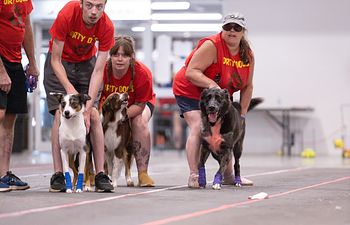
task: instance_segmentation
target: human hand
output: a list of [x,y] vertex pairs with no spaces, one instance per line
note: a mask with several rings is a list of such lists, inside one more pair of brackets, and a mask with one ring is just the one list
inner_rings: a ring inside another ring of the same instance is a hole
[[86,128],[86,132],[88,135],[90,128],[90,119],[91,109],[85,109],[87,110],[83,113],[84,117],[84,120]]
[[3,74],[0,74],[0,90],[4,91],[5,93],[9,93],[9,92],[11,88],[11,83],[12,83],[10,78],[7,73],[5,69]]
[[33,64],[28,64],[25,69],[24,71],[25,75],[27,78],[25,82],[25,84],[27,92],[32,92],[37,88],[37,84],[39,73],[38,69],[35,63]]
[[210,89],[211,88],[216,88],[221,89],[219,85],[217,83],[213,82],[210,83],[208,88]]

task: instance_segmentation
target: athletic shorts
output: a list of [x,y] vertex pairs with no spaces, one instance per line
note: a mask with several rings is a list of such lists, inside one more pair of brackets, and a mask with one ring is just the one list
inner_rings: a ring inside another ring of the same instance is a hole
[[180,117],[184,118],[183,117],[183,114],[190,111],[196,110],[200,110],[199,104],[199,100],[185,97],[183,96],[175,96],[176,100],[177,103],[180,109]]
[[[74,87],[79,93],[88,94],[89,86],[91,77],[96,61],[96,57],[92,57],[91,59],[82,62],[76,63],[67,62],[62,60],[62,64],[65,69],[68,79]],[[51,65],[51,53],[48,52],[44,67],[44,84],[48,106],[48,109],[51,114],[54,115],[56,110],[59,108],[59,103],[56,97],[50,95],[50,92],[62,93],[66,94],[65,90],[56,76]],[[98,108],[100,93],[95,100],[94,107]]]
[[146,105],[150,110],[151,114],[151,118],[152,117],[154,110],[155,107],[152,103],[148,102],[147,101]]
[[21,63],[8,62],[2,58],[3,63],[6,70],[11,80],[11,89],[9,93],[3,92],[5,91],[0,90],[0,109],[6,109],[6,113],[21,114],[28,113],[27,100],[27,91],[25,87],[25,83],[26,79],[23,69],[23,67]]

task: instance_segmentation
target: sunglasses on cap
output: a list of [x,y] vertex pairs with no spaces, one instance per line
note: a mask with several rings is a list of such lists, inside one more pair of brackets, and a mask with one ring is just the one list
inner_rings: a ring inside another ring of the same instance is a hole
[[243,30],[243,27],[235,23],[229,23],[227,24],[226,24],[222,26],[223,30],[227,31],[231,31],[233,29],[235,30],[233,31],[240,32]]

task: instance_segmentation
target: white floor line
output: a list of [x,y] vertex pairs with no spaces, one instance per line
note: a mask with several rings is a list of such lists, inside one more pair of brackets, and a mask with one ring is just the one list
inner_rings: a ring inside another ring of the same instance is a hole
[[[14,217],[21,216],[34,213],[44,212],[61,209],[69,208],[77,206],[85,205],[114,200],[127,197],[134,197],[134,196],[150,194],[158,192],[162,192],[168,190],[183,188],[187,187],[187,185],[178,185],[180,186],[175,186],[166,188],[156,189],[145,191],[134,193],[127,194],[116,196],[109,197],[98,199],[84,201],[72,203],[53,206],[48,207],[36,208],[27,210],[23,210],[15,212],[7,213],[1,213],[0,215],[0,219]],[[260,176],[290,172],[299,171],[304,169],[308,169],[307,167],[303,168],[304,167],[297,167],[299,168],[294,168],[282,170],[272,171],[263,173],[247,175],[247,177]]]

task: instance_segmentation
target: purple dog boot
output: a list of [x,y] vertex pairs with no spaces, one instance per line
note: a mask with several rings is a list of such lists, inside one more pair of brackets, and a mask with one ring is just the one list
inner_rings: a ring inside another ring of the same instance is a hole
[[242,181],[240,176],[235,176],[234,185],[240,187],[242,186]]
[[219,172],[218,171],[215,175],[212,188],[215,190],[219,190],[221,189],[222,181],[222,174]]
[[200,187],[205,188],[206,186],[206,173],[204,165],[203,167],[200,167],[199,170],[199,175],[198,182]]

